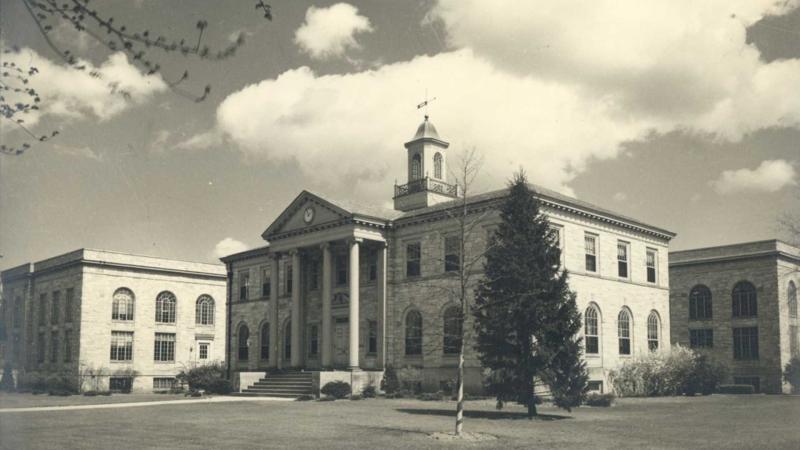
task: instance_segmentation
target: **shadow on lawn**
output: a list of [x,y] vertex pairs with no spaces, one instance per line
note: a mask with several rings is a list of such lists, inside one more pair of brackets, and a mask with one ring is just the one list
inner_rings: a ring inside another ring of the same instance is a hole
[[[527,413],[523,412],[497,411],[487,411],[477,410],[479,411],[464,410],[464,416],[468,418],[472,418],[496,420],[508,419],[513,420],[528,419]],[[454,417],[456,411],[449,409],[427,409],[405,408],[399,408],[397,411],[409,414],[430,415]],[[550,421],[568,419],[573,419],[569,416],[546,414],[539,414],[531,419],[533,420]]]

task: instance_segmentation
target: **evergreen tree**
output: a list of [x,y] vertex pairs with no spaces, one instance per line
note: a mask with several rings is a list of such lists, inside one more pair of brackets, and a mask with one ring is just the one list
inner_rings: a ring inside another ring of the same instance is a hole
[[536,378],[549,385],[556,406],[567,409],[578,405],[586,390],[587,376],[585,365],[581,358],[582,344],[577,334],[581,327],[581,317],[576,307],[575,293],[569,290],[567,270],[560,270],[560,249],[558,245],[558,233],[550,227],[547,219],[540,211],[540,203],[526,182],[525,172],[520,171],[510,184],[509,194],[500,209],[502,222],[491,239],[485,262],[484,277],[479,284],[473,311],[477,338],[476,347],[483,365],[491,371],[486,381],[489,392],[496,397],[499,409],[507,401],[515,401],[528,406],[529,417],[536,414],[534,386]]

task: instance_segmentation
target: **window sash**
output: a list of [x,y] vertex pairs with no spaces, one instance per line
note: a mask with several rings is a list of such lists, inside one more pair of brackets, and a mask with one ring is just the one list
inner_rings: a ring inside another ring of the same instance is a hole
[[51,312],[51,324],[58,324],[59,320],[60,312],[59,308],[60,306],[60,291],[56,291],[52,293]]
[[421,269],[420,265],[421,255],[421,243],[411,243],[406,245],[406,277],[416,277],[421,275]]
[[336,260],[336,284],[339,286],[347,285],[348,281],[348,257],[345,255],[337,255]]
[[710,292],[706,289],[694,289],[690,292],[689,305],[689,320],[708,320],[712,319],[712,304]]
[[205,343],[200,343],[198,347],[198,356],[200,360],[207,360],[208,358],[208,352],[209,344]]
[[249,272],[240,272],[239,277],[239,301],[247,301],[249,297],[249,291],[250,279]]
[[59,341],[57,332],[51,332],[50,355],[50,361],[53,363],[57,362],[58,358]]
[[155,333],[154,357],[154,361],[171,362],[175,361],[175,334],[171,333]]
[[412,312],[407,315],[405,330],[405,355],[422,355],[422,318],[419,312]]
[[758,327],[747,327],[743,328],[733,328],[734,359],[739,360],[755,360],[759,359],[758,348]]
[[656,252],[652,250],[647,250],[646,255],[646,262],[647,282],[654,283],[656,282]]
[[373,354],[377,353],[377,321],[368,321],[368,339],[367,354]]
[[690,329],[690,348],[713,348],[713,329]]
[[176,319],[176,298],[171,294],[163,293],[158,296],[156,303],[156,322],[161,323],[174,323]]
[[73,314],[72,309],[74,301],[74,289],[69,287],[66,291],[64,311],[64,319],[65,323],[71,323]]
[[270,342],[270,326],[267,322],[267,324],[262,325],[261,329],[260,350],[260,358],[263,360],[269,360]]
[[133,341],[133,332],[112,332],[111,348],[110,353],[110,359],[113,361],[131,361],[133,355],[132,351]]

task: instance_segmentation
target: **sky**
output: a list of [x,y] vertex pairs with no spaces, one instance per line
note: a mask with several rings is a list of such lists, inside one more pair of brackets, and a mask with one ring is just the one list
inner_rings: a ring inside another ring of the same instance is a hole
[[[313,2],[271,0],[273,20],[267,21],[251,2],[116,0],[91,2],[98,11],[129,27],[193,41],[198,20],[208,21],[202,43],[222,49],[241,33],[246,41],[234,57],[221,61],[205,61],[152,51],[149,56],[164,67],[160,74],[148,75],[126,55],[110,51],[65,24],[55,24],[51,38],[81,57],[90,71],[71,70],[47,45],[20,1],[0,0],[0,39],[4,48],[17,48],[2,59],[40,69],[30,82],[42,96],[42,108],[25,119],[36,132],[60,131],[60,135],[17,156],[0,155],[0,269],[35,261],[83,247],[210,262],[223,255],[266,244],[259,235],[302,190],[389,207],[394,183],[405,183],[405,142],[411,139],[424,114],[416,105],[433,97],[427,112],[442,138],[450,142],[449,159],[472,147],[484,158],[475,191],[499,189],[522,167],[533,182],[677,233],[670,246],[674,250],[786,236],[778,219],[800,212],[800,12],[799,1],[664,1],[526,2],[461,0]],[[200,104],[175,93],[167,84],[186,70],[191,74],[182,87],[199,93],[209,83],[212,93]],[[24,142],[20,130],[4,119],[0,130],[3,143]]]

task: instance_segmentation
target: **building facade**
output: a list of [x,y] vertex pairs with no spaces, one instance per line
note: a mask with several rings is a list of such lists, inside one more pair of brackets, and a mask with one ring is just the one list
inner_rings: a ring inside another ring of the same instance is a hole
[[798,344],[797,287],[800,282],[800,249],[776,240],[770,240],[674,252],[670,253],[670,308],[673,342],[707,353],[727,366],[730,372],[728,383],[752,384],[757,390],[770,393],[789,392],[791,387],[782,381],[782,371],[789,359],[800,352]]
[[[448,212],[462,204],[458,186],[447,181],[447,144],[426,117],[411,141],[405,144],[408,164],[408,183],[395,186],[393,211],[302,192],[261,235],[269,245],[222,258],[228,269],[230,334],[228,359],[232,375],[291,368],[325,373],[346,371],[357,386],[363,372],[380,372],[389,363],[429,390],[455,378],[458,359],[454,337],[460,326],[467,330],[465,385],[471,391],[481,390],[483,372],[470,340],[472,325],[471,316],[459,323],[455,300],[448,290],[456,283],[454,271],[463,259],[482,254],[500,219],[497,209],[507,194],[506,188],[467,198],[469,216],[481,218],[477,231],[471,234],[463,256],[458,254],[456,223]],[[668,244],[674,234],[546,189],[535,188],[550,222],[559,232],[563,265],[570,273],[570,287],[577,292],[578,306],[585,317],[586,357],[593,389],[607,389],[608,372],[633,356],[669,345]]]
[[170,389],[178,371],[196,364],[224,360],[226,312],[224,305],[226,288],[224,267],[220,265],[188,262],[86,249],[75,251],[31,264],[25,264],[2,272],[4,294],[2,316],[7,344],[6,360],[11,362],[17,374],[27,373],[43,375],[62,373],[79,380],[82,390],[119,390],[148,391]]

